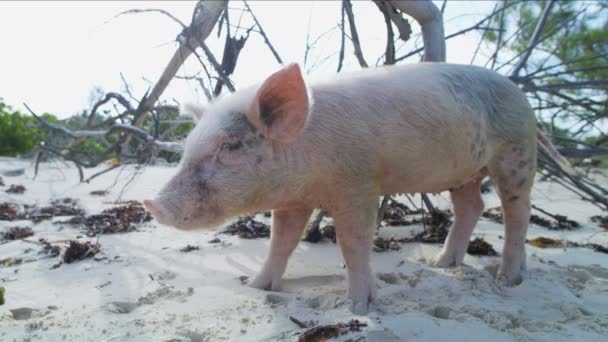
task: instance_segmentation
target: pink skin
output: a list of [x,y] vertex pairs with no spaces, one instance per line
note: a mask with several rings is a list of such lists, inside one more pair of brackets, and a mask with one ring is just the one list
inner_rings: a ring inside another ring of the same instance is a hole
[[271,209],[273,213],[270,253],[261,270],[249,285],[260,289],[277,290],[291,255],[314,208],[323,208],[334,217],[338,241],[348,271],[351,311],[360,314],[366,313],[375,296],[375,282],[370,265],[371,250],[379,195],[407,192],[438,192],[451,189],[456,222],[435,264],[440,267],[454,266],[462,262],[471,234],[483,208],[479,190],[481,179],[488,174],[497,186],[505,213],[505,244],[498,279],[509,286],[520,282],[525,263],[524,243],[529,215],[529,195],[536,166],[536,134],[535,119],[524,95],[509,81],[494,73],[475,67],[444,64],[422,63],[360,72],[320,83],[305,84],[298,65],[290,65],[273,74],[259,86],[245,89],[209,105],[186,142],[186,148],[178,172],[155,199],[143,202],[159,222],[182,229],[213,227],[234,216]]

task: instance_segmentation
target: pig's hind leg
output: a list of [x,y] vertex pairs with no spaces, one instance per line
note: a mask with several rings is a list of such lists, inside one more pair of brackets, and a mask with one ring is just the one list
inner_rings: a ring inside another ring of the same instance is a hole
[[360,194],[343,204],[342,208],[331,212],[335,220],[337,239],[347,270],[349,287],[348,294],[351,301],[350,311],[355,314],[364,314],[368,312],[370,303],[375,299],[376,289],[375,279],[372,273],[370,263],[371,249],[375,227],[378,203],[377,202],[377,195],[365,197]]
[[514,286],[522,282],[522,273],[526,266],[525,242],[530,216],[530,194],[534,179],[536,168],[536,148],[534,143],[510,146],[492,162],[489,167],[490,175],[497,187],[502,206],[505,226],[505,235],[502,259],[497,275],[497,280],[505,285]]
[[285,271],[287,265],[288,259],[297,245],[304,229],[312,213],[312,209],[304,208],[299,209],[279,210],[273,210],[272,216],[270,250],[262,269],[252,281],[248,285],[251,287],[267,290],[275,291],[279,289],[281,279]]
[[439,254],[434,263],[435,266],[443,268],[460,265],[463,261],[469,242],[472,233],[483,211],[484,205],[480,194],[481,180],[481,176],[480,178],[450,192],[453,205],[455,218],[455,222],[448,234],[448,236],[442,250]]

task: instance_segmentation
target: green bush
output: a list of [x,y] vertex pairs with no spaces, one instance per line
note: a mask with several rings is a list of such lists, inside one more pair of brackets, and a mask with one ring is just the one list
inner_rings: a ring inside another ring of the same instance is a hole
[[[29,153],[38,143],[42,134],[41,130],[33,116],[20,113],[4,103],[0,99],[0,156],[13,156],[23,155]],[[48,114],[42,116],[47,120],[53,122],[59,121],[55,116]]]

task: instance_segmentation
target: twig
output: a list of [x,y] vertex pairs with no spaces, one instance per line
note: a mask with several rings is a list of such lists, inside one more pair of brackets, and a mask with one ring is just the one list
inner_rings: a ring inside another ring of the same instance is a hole
[[552,8],[555,3],[555,0],[550,0],[545,6],[536,27],[525,51],[526,51],[515,68],[511,74],[511,76],[516,77],[518,76],[522,68],[526,65],[527,61],[530,56],[533,49],[539,42],[540,35],[544,27],[550,12]]
[[292,316],[289,316],[290,321],[291,321],[297,325],[301,328],[307,328],[308,326],[308,325]]
[[170,13],[162,9],[130,9],[132,10],[127,10],[119,13],[106,22],[107,23],[112,20],[124,15],[133,14],[147,13],[154,12],[162,14],[168,17],[178,24],[183,28],[184,28],[188,27],[183,22],[176,17]]
[[350,0],[343,0],[344,9],[348,19],[351,35],[351,40],[353,45],[355,57],[356,57],[361,67],[367,68],[368,66],[367,62],[366,62],[362,52],[359,38],[355,22],[354,14],[352,9],[352,5]]
[[254,14],[246,0],[242,0],[245,5],[247,10],[251,15],[254,22],[258,28],[260,34],[263,38],[265,43],[271,51],[273,55],[279,64],[284,64],[281,58],[276,50],[270,41],[267,35],[263,29],[257,18]]
[[343,66],[344,59],[345,53],[345,38],[346,34],[345,29],[345,4],[346,3],[342,2],[341,11],[341,20],[340,25],[341,33],[340,48],[338,62],[337,72],[339,73],[341,70]]

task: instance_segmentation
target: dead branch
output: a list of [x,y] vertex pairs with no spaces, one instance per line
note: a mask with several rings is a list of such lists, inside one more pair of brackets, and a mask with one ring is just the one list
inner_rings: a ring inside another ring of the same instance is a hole
[[[475,30],[485,29],[483,25],[495,16],[505,11],[509,8],[523,1],[522,0],[512,2],[493,12],[473,25],[467,28],[463,29],[451,34],[446,36],[443,44],[450,39]],[[400,57],[396,58],[397,62],[401,61],[417,54],[425,50],[423,46],[422,48],[416,49]]]
[[177,39],[179,46],[149,95],[144,96],[137,110],[137,115],[133,123],[133,127],[140,127],[145,119],[145,114],[151,110],[181,66],[199,45],[200,46],[209,35],[226,7],[228,0],[206,1],[201,0],[197,4],[194,11],[191,24],[183,29]]
[[249,12],[253,19],[255,24],[259,30],[260,35],[263,37],[265,43],[268,47],[279,64],[284,64],[281,58],[276,50],[270,41],[267,35],[263,29],[257,18],[254,14],[247,2],[246,0],[243,0],[244,3],[248,12]]
[[124,15],[132,14],[149,13],[156,12],[154,13],[159,13],[168,17],[175,22],[179,24],[182,28],[186,28],[187,26],[180,20],[176,17],[170,13],[162,9],[130,9],[132,10],[127,10],[120,13],[111,18],[110,20],[112,20]]
[[421,25],[424,45],[424,61],[445,61],[446,56],[443,20],[442,12],[429,0],[423,1],[415,1],[393,0],[390,3],[396,8],[411,16]]
[[341,35],[340,46],[338,62],[337,72],[339,73],[343,67],[343,63],[345,54],[345,38],[346,34],[345,29],[345,4],[346,3],[342,2],[341,11],[341,19],[340,23]]
[[555,3],[555,0],[550,0],[545,6],[542,13],[528,45],[525,51],[520,60],[511,74],[513,77],[517,77],[522,69],[526,64],[534,48],[539,42],[540,35],[544,27],[550,12],[552,8]]
[[347,16],[349,24],[351,36],[351,41],[353,45],[355,55],[361,67],[367,68],[368,65],[364,58],[360,43],[359,37],[355,22],[354,14],[352,8],[352,4],[350,0],[343,0],[344,10]]
[[394,34],[392,24],[391,15],[390,15],[393,10],[392,6],[388,2],[379,0],[373,0],[374,3],[378,8],[383,15],[385,22],[387,33],[387,39],[384,57],[386,65],[390,65],[395,64],[395,57]]

